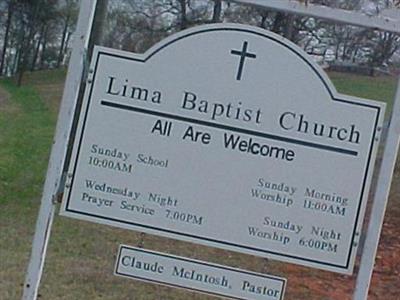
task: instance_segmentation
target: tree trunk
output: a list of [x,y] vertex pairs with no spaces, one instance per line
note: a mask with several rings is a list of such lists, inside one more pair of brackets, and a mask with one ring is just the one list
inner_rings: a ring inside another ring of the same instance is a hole
[[20,60],[18,66],[17,86],[21,86],[22,82],[23,76],[27,68],[28,62],[29,49],[30,49],[32,44],[35,33],[35,24],[40,7],[41,1],[39,1],[32,7],[30,7],[28,22],[28,26],[29,30],[28,39],[24,38],[24,42],[21,45],[22,48]]
[[357,46],[356,46],[353,52],[352,62],[355,63],[356,63],[357,55],[360,48]]
[[293,40],[294,36],[294,25],[295,17],[292,15],[288,15],[286,19],[284,31],[284,37],[290,40]]
[[108,4],[108,0],[98,0],[96,6],[91,35],[90,36],[88,51],[88,59],[91,59],[94,45],[98,45],[102,44],[104,28],[106,21],[107,12]]
[[64,52],[65,54],[69,46],[69,42],[72,34],[70,33],[72,32],[67,32],[67,34],[64,48]]
[[11,25],[11,21],[13,12],[13,8],[12,1],[10,1],[8,7],[8,13],[6,25],[6,29],[4,38],[4,42],[2,52],[0,66],[0,77],[3,73],[3,71],[5,64],[5,60],[7,48],[9,33]]
[[278,12],[275,17],[275,19],[273,23],[271,31],[275,32],[276,33],[280,33],[282,26],[283,23],[285,19],[285,14]]
[[266,24],[268,17],[268,12],[264,11],[261,12],[261,17],[260,24],[259,26],[264,29],[267,29],[267,22]]
[[343,44],[343,48],[342,55],[341,59],[343,62],[347,60],[347,54],[346,56],[347,48],[347,43],[345,39],[345,42]]
[[340,43],[341,42],[337,41],[335,52],[335,61],[337,62],[339,58]]
[[214,5],[212,21],[213,23],[217,23],[221,22],[222,8],[222,0],[214,0]]
[[183,30],[187,28],[188,26],[187,13],[186,4],[186,0],[179,0],[181,11],[180,25],[180,29]]
[[65,21],[64,27],[61,40],[61,45],[59,51],[57,62],[57,68],[59,68],[63,59],[64,55],[64,51],[65,43],[68,27],[70,16],[68,15]]
[[18,69],[18,63],[20,54],[20,50],[18,48],[17,50],[13,60],[12,68],[12,72],[11,72],[13,76],[17,71]]
[[25,72],[25,56],[28,49],[25,48],[25,37],[22,37],[22,39],[20,45],[18,58],[17,63],[17,82],[16,82],[18,87],[21,86],[24,72]]
[[41,56],[40,59],[40,69],[44,69],[44,65],[46,54],[47,44],[48,26],[46,26],[43,33],[42,46]]
[[36,45],[34,54],[32,59],[31,66],[30,70],[33,71],[35,70],[35,68],[39,52],[40,48],[41,41],[43,37],[44,32],[45,24],[43,24],[39,34],[39,37]]

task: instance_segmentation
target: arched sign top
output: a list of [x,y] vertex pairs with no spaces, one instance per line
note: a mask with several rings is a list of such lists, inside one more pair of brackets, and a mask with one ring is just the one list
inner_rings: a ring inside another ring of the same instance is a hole
[[[279,56],[283,57],[287,55],[291,57],[297,57],[303,64],[304,69],[308,69],[310,73],[309,77],[315,76],[321,81],[321,85],[325,88],[333,100],[337,100],[357,104],[361,101],[362,105],[368,105],[364,99],[358,99],[357,97],[339,94],[324,70],[301,48],[289,40],[279,35],[261,28],[245,25],[230,23],[225,23],[221,24],[217,24],[203,25],[184,30],[167,38],[156,44],[149,49],[142,55],[136,54],[137,59],[144,62],[151,60],[152,57],[158,55],[168,47],[173,46],[182,47],[182,44],[176,45],[172,44],[191,42],[186,41],[191,38],[197,39],[199,35],[212,35],[212,33],[217,33],[221,34],[230,33],[244,36],[242,40],[246,40],[246,36],[253,36],[254,38],[263,40],[267,48],[273,45],[278,48],[281,47],[282,52],[279,52]],[[294,67],[290,67],[286,61],[283,59],[281,60],[285,63],[281,65],[281,69],[289,73],[295,73]],[[202,54],[197,51],[192,52],[192,60],[197,55]],[[218,40],[219,34],[214,42],[223,45],[223,40]],[[262,79],[269,71],[267,68],[261,76]],[[248,56],[244,55],[243,67]],[[209,45],[204,45],[204,50],[200,51],[206,51]],[[249,47],[249,42],[245,41],[247,47]],[[290,83],[290,74],[287,77]],[[372,102],[371,106],[376,107]],[[239,52],[237,55],[242,56]]]
[[[184,42],[182,40],[190,38],[197,38],[198,35],[206,34],[207,35],[214,33],[231,33],[243,35],[243,39],[245,40],[247,35],[253,36],[257,38],[267,39],[266,43],[271,42],[283,47],[282,51],[289,51],[291,55],[297,56],[300,59],[310,68],[310,72],[314,72],[321,80],[332,97],[337,93],[335,88],[325,73],[302,49],[292,42],[275,33],[256,27],[245,25],[230,23],[225,23],[221,24],[215,24],[199,26],[184,30],[167,38],[156,44],[145,52],[143,56],[143,61],[147,61],[169,46],[175,43]],[[193,53],[194,56],[199,53]]]
[[64,195],[62,213],[69,216],[262,256],[343,273],[351,273],[356,252],[355,244],[362,224],[378,139],[377,130],[383,119],[384,105],[377,102],[339,95],[324,72],[299,48],[281,37],[263,30],[243,25],[220,24],[196,27],[176,34],[159,43],[142,55],[101,47],[95,48],[91,65],[92,72],[86,89],[70,166],[69,189]]

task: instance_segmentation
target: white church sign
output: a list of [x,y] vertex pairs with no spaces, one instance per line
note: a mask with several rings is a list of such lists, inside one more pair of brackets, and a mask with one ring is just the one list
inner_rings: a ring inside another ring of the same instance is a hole
[[99,47],[95,49],[91,66],[92,72],[86,90],[69,170],[70,178],[63,200],[62,215],[145,232],[342,273],[352,273],[359,233],[361,229],[384,110],[384,104],[338,94],[323,71],[300,49],[281,37],[266,31],[246,26],[221,24],[199,27],[181,32],[161,42],[142,55]]

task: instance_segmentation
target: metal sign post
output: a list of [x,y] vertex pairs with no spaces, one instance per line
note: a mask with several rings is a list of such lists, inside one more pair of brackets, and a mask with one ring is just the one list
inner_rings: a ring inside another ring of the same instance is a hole
[[43,268],[52,225],[56,206],[54,201],[60,186],[62,177],[62,173],[67,151],[76,106],[84,68],[84,60],[92,25],[96,2],[96,0],[89,0],[85,1],[81,1],[81,5],[77,28],[75,35],[74,45],[60,109],[56,131],[48,167],[39,213],[37,220],[33,242],[30,260],[25,280],[22,299],[28,300],[37,298],[39,286]]
[[400,80],[399,80],[393,106],[387,137],[384,148],[383,158],[373,199],[373,205],[366,238],[359,270],[357,280],[356,288],[353,299],[358,300],[367,299],[370,282],[372,276],[378,244],[383,222],[394,169],[398,152],[400,137]]

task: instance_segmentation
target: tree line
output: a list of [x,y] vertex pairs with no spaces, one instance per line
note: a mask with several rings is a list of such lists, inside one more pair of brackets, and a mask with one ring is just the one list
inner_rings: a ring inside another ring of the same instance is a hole
[[[235,4],[226,0],[98,0],[99,10],[103,11],[100,22],[96,23],[94,34],[98,43],[109,47],[136,52],[143,52],[157,42],[171,34],[196,25],[226,22],[247,24],[260,27],[275,32],[294,42],[323,63],[340,64],[340,63],[366,67],[370,70],[389,66],[395,62],[395,55],[400,47],[400,37],[392,33],[332,23],[310,17],[298,16],[266,9]],[[24,71],[63,67],[67,62],[71,38],[75,28],[79,7],[79,0],[0,0],[0,75],[15,76],[20,84]],[[386,9],[395,9],[400,6],[400,0],[307,0],[311,3],[350,10],[362,11],[367,14],[377,14]]]
[[0,42],[2,40],[0,52],[0,75],[9,76],[16,75],[17,81],[20,85],[22,79],[23,73],[28,70],[32,71],[40,69],[57,68],[65,65],[70,41],[76,22],[79,6],[79,0],[0,0]]
[[[376,68],[387,67],[394,63],[395,53],[400,49],[400,38],[397,34],[347,25],[337,24],[314,18],[301,16],[255,7],[236,4],[223,0],[123,0],[113,1],[109,0],[108,18],[103,43],[108,46],[136,52],[143,52],[156,42],[173,33],[196,25],[223,22],[228,22],[248,24],[269,30],[285,37],[298,45],[323,63],[328,62],[332,64],[345,64],[364,67],[372,71]],[[360,11],[368,15],[374,15],[389,9],[398,9],[400,1],[381,0],[308,0],[308,3],[323,5],[348,10]]]

